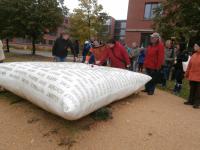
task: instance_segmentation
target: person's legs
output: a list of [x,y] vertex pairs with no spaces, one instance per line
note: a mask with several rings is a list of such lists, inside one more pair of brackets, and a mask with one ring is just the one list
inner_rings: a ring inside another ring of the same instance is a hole
[[66,61],[66,57],[55,57],[57,63],[58,62],[65,62]]
[[55,57],[55,61],[58,62],[60,62],[60,58],[59,57]]
[[139,63],[138,67],[138,71],[142,73],[143,71],[143,64],[141,63]]
[[130,58],[131,65],[131,69],[133,72],[133,58]]
[[[5,89],[4,88],[0,86],[0,92],[5,91]],[[3,63],[3,60],[0,60],[0,63]]]
[[[152,81],[150,80],[145,86],[145,91],[148,92],[149,92],[150,86]],[[146,69],[146,74],[150,76],[151,77],[150,69]]]
[[89,64],[95,64],[95,58],[94,54],[91,54],[89,62]]
[[167,66],[166,69],[166,79],[169,80],[170,76],[171,67],[169,66]]
[[156,78],[155,80],[156,76],[155,78],[155,71],[150,69],[149,69],[146,70],[147,76],[148,74],[151,78],[152,76],[152,80],[149,81],[145,86],[145,91],[148,92],[149,95],[153,95],[155,90],[156,83],[155,82]]
[[133,71],[136,72],[138,71],[138,60],[135,58],[133,58]]
[[172,70],[171,73],[171,81],[174,81],[175,80],[176,72],[176,71],[174,67],[170,70]]
[[83,56],[82,63],[85,63],[86,59],[86,56]]
[[189,85],[190,83],[190,92],[189,96],[188,101],[183,104],[189,105],[193,105],[194,103],[195,94],[197,89],[196,88],[195,83],[196,82],[190,81]]
[[175,85],[174,90],[173,90],[175,94],[179,94],[181,92],[182,86],[183,74],[182,70],[176,70],[175,77],[176,84]]
[[133,69],[133,70],[135,73],[137,69],[136,68],[136,63],[135,59],[132,59]]
[[195,82],[195,86],[194,84],[196,91],[195,89],[194,98],[194,108],[200,108],[200,82]]
[[169,78],[169,67],[168,66],[164,66],[162,71],[163,75],[162,84],[163,87],[166,87],[168,78]]
[[141,68],[140,67],[140,63],[138,66],[138,72],[140,72]]
[[66,57],[62,57],[64,58],[60,58],[61,62],[66,62]]
[[141,67],[141,73],[143,73],[144,64],[142,62]]
[[153,69],[152,76],[153,80],[152,81],[152,86],[151,84],[149,95],[153,95],[154,94],[157,82],[157,72],[154,70]]

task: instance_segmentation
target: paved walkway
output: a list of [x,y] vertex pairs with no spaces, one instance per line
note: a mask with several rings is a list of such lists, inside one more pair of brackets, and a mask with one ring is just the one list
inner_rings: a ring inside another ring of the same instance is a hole
[[[28,50],[10,50],[11,53],[20,54],[32,54],[32,51]],[[43,51],[45,52],[41,51],[36,51],[36,55],[47,57],[52,57],[52,53],[51,52]]]
[[[52,52],[44,51],[36,51],[36,55],[47,57],[53,57],[52,54]],[[11,53],[20,54],[28,54],[26,55],[31,54],[32,54],[32,51],[28,50],[10,50]],[[71,55],[69,55],[68,58],[68,60],[72,61],[73,60],[73,56]]]
[[155,96],[148,96],[142,92],[137,96],[132,96],[124,100],[111,105],[113,115],[113,119],[106,122],[98,122],[92,123],[88,129],[82,124],[91,124],[90,119],[87,117],[81,120],[73,122],[69,122],[56,116],[52,115],[25,101],[11,105],[12,101],[18,99],[20,99],[10,95],[4,96],[0,95],[0,134],[0,150],[64,150],[68,149],[73,150],[200,150],[200,110],[194,110],[192,107],[183,105],[183,99],[157,89]]

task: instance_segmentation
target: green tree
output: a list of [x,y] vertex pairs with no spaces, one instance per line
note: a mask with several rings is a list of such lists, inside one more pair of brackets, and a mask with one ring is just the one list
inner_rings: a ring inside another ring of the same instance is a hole
[[154,27],[157,31],[161,33],[163,38],[167,39],[173,36],[177,37],[181,37],[179,36],[182,35],[189,40],[192,36],[196,36],[200,35],[200,8],[200,1],[198,0],[167,0],[162,3],[161,7],[156,10],[156,16],[154,19]]
[[64,2],[66,1],[64,0],[58,0],[61,8],[62,8],[63,15],[66,17],[67,17],[69,13],[69,8],[68,10],[67,6],[65,6]]
[[12,24],[13,13],[10,13],[14,10],[13,9],[10,5],[13,1],[12,0],[9,4],[8,2],[10,2],[5,0],[0,0],[0,11],[1,9],[0,18],[0,38],[2,39],[6,39],[6,45],[8,53],[9,51],[9,40],[16,36],[17,34],[17,30],[15,30]]
[[108,15],[104,12],[103,11],[103,6],[99,4],[98,5],[98,0],[79,0],[80,3],[78,8],[74,9],[73,13],[71,14],[69,19],[70,21],[70,32],[72,36],[72,37],[80,39],[82,42],[87,39],[89,39],[92,37],[102,38],[104,36],[105,26],[106,20],[108,19]]
[[[32,54],[34,55],[36,50],[35,43],[36,45],[36,41],[41,39],[46,31],[55,31],[59,25],[61,25],[63,22],[64,17],[63,13],[62,4],[61,4],[56,0],[11,0],[13,1],[7,0],[1,0],[0,3],[0,9],[1,11],[0,20],[5,20],[5,23],[0,22],[0,28],[2,25],[2,31],[0,31],[1,33],[3,32],[7,34],[6,36],[14,35],[14,36],[26,38],[30,38],[32,41]],[[10,32],[15,33],[13,34],[9,34]],[[9,15],[5,16],[7,15],[9,11]]]

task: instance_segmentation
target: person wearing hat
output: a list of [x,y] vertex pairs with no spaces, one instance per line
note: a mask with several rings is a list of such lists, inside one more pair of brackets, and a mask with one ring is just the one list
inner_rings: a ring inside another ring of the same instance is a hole
[[108,40],[106,47],[107,45],[107,47],[104,51],[100,60],[95,63],[98,65],[103,65],[108,59],[110,62],[111,67],[124,69],[129,68],[130,68],[131,64],[130,61],[129,56],[125,48],[118,42],[113,39],[109,39],[111,40]]
[[105,45],[103,44],[100,45],[100,44],[96,39],[93,43],[92,49],[91,47],[88,54],[86,57],[86,63],[93,64],[97,63],[95,62],[98,61],[100,60],[103,53],[105,49]]
[[172,46],[172,42],[171,40],[167,40],[165,43],[165,62],[162,68],[163,79],[162,80],[162,86],[165,87],[167,86],[167,80],[168,82],[170,75],[170,71],[171,71],[173,64],[174,66],[175,56],[175,52],[173,47]]
[[194,49],[195,53],[192,56],[189,63],[186,73],[186,77],[190,82],[190,93],[188,101],[183,104],[190,105],[194,105],[192,106],[196,109],[200,108],[200,41],[197,42],[195,42]]
[[158,73],[161,68],[161,67],[164,63],[164,45],[161,41],[160,35],[158,33],[154,33],[151,35],[151,39],[150,42],[151,42],[146,51],[145,59],[144,62],[144,66],[146,70],[147,75],[151,76],[152,78],[152,80],[148,82],[145,86],[145,88],[144,92],[147,92],[149,96],[150,95],[153,95],[155,90],[155,88],[157,83]]
[[52,55],[53,55],[56,62],[65,62],[68,55],[68,49],[71,49],[72,53],[73,53],[74,50],[73,43],[71,42],[69,34],[66,32],[65,32],[56,40],[52,50]]
[[4,52],[3,49],[3,44],[1,40],[0,41],[0,63],[4,63],[3,62],[5,58]]

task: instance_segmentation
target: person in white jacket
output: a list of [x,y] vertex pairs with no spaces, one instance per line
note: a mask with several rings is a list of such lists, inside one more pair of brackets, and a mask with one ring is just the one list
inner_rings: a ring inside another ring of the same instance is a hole
[[4,63],[3,62],[5,58],[4,52],[3,49],[3,44],[1,40],[0,41],[0,63]]

